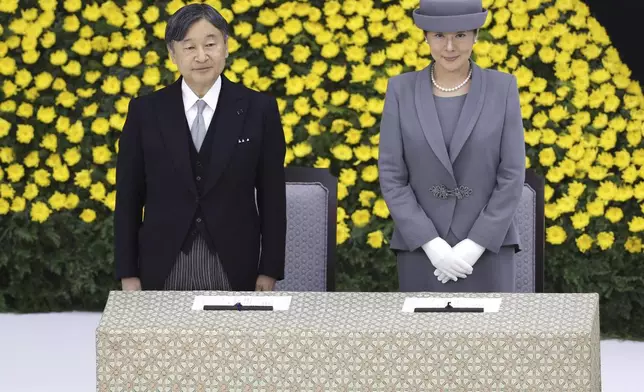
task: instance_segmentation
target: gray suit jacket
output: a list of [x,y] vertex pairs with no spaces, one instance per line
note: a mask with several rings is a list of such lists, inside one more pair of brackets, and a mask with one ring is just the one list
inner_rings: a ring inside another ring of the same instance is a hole
[[437,236],[445,239],[450,229],[459,240],[469,238],[492,252],[497,253],[501,246],[513,245],[520,250],[520,239],[513,220],[522,192],[525,174],[525,154],[524,133],[517,82],[514,76],[474,65],[471,84],[448,153],[437,115],[428,69],[402,74],[389,80],[380,127],[379,173],[381,190],[392,216],[395,227],[390,245],[393,250],[414,251]]

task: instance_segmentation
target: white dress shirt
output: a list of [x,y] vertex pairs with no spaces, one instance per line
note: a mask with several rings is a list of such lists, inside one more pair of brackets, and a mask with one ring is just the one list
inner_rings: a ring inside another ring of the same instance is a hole
[[[203,114],[205,126],[207,131],[213,117],[219,98],[222,82],[220,75],[209,90],[202,99],[207,103],[204,109]],[[182,95],[185,113],[189,128],[192,127],[198,112],[197,101],[200,99],[187,84],[183,78],[182,80]]]

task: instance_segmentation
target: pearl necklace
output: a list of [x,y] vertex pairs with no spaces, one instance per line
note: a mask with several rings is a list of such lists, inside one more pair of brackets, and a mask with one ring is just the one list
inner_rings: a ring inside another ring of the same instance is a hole
[[456,86],[451,88],[446,88],[439,85],[436,81],[434,75],[434,65],[432,65],[430,71],[431,79],[434,86],[440,90],[444,92],[452,92],[458,90],[464,86],[470,79],[472,75],[472,68],[470,65],[469,72],[466,78],[463,82]]

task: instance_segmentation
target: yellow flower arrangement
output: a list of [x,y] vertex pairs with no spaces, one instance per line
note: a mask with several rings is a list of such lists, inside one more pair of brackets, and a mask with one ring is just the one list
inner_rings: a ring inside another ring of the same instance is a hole
[[[175,80],[178,72],[167,57],[163,40],[166,18],[187,2],[176,0],[161,5],[135,0],[90,3],[77,0],[40,0],[25,8],[19,0],[0,1],[0,133],[0,215],[24,214],[35,222],[45,222],[54,213],[72,210],[81,222],[89,223],[113,211],[119,135],[124,123],[130,98],[159,89]],[[644,131],[644,96],[604,30],[580,0],[483,0],[490,14],[473,53],[479,65],[514,73],[519,84],[529,166],[546,177],[546,241],[552,245],[572,244],[579,252],[604,251],[618,246],[630,253],[641,253],[644,223],[644,150],[640,146]],[[337,244],[343,246],[352,243],[377,250],[385,247],[392,223],[387,206],[380,196],[377,169],[379,120],[388,78],[408,71],[421,70],[429,64],[431,57],[421,31],[414,26],[410,12],[418,6],[418,0],[391,2],[368,0],[329,0],[319,7],[304,1],[208,0],[231,23],[230,60],[225,74],[229,79],[278,96],[288,148],[284,164],[330,168],[339,177]],[[61,28],[52,29],[57,20]]]

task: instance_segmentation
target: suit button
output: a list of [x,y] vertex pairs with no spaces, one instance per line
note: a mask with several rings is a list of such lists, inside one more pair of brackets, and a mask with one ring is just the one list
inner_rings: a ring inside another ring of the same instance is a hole
[[197,218],[196,221],[197,223],[201,223],[202,219],[201,218]]
[[199,176],[197,176],[196,179],[197,181],[201,181],[201,177]]
[[202,163],[199,161],[197,161],[196,164],[197,167],[202,167]]

